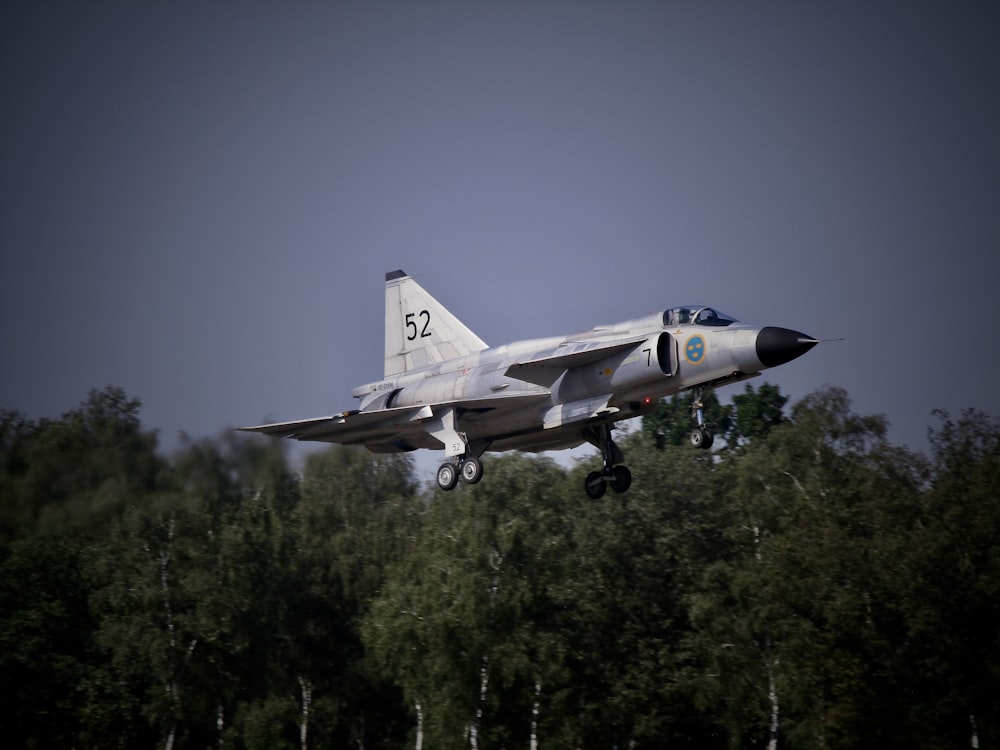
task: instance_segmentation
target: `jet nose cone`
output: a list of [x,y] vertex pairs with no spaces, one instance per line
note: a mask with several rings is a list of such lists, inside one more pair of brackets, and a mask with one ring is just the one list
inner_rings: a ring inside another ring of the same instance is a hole
[[766,367],[775,367],[788,362],[804,354],[817,344],[817,340],[805,334],[785,328],[768,326],[759,331],[756,341],[756,351],[758,360]]

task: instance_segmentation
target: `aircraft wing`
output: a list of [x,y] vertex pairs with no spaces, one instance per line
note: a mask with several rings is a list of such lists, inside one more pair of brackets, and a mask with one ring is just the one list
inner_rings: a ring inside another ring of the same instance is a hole
[[412,407],[367,412],[349,411],[324,417],[238,428],[242,431],[253,432],[292,439],[343,443],[362,441],[365,435],[389,427],[398,425],[414,417],[421,409]]
[[408,437],[425,436],[422,421],[431,418],[443,408],[451,407],[469,411],[482,413],[501,408],[520,408],[547,400],[548,396],[544,394],[512,394],[508,396],[494,396],[478,399],[466,399],[420,406],[398,407],[367,412],[349,411],[324,417],[238,428],[239,430],[305,441],[313,441],[346,444],[366,444],[406,442]]
[[605,359],[617,353],[628,351],[648,337],[644,335],[623,341],[605,342],[569,342],[562,344],[551,352],[534,356],[530,359],[515,363],[507,368],[506,376],[546,387],[551,387],[561,374],[568,369],[590,365]]

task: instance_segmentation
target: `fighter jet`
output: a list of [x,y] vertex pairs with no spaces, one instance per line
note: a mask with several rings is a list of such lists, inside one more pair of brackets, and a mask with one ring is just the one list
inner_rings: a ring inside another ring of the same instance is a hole
[[741,381],[801,356],[820,341],[805,334],[781,327],[747,325],[708,306],[678,306],[651,315],[566,336],[526,340],[491,348],[401,269],[385,276],[385,353],[383,378],[353,389],[358,408],[327,416],[239,429],[298,440],[362,445],[378,453],[429,449],[444,450],[445,459],[435,475],[441,490],[452,490],[460,480],[472,486],[483,478],[482,455],[487,451],[542,451],[571,448],[589,442],[600,450],[604,469],[588,474],[584,490],[592,499],[603,496],[608,486],[618,493],[627,491],[633,478],[611,433],[617,422],[651,413],[665,396],[693,390],[691,446],[707,450],[714,440],[702,413],[702,400],[707,390]]

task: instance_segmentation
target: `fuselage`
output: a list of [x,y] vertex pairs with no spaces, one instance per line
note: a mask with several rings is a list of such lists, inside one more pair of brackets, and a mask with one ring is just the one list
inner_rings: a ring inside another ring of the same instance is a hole
[[[789,329],[746,325],[706,307],[689,306],[568,336],[526,340],[487,349],[395,375],[354,389],[353,396],[361,401],[360,412],[482,400],[482,409],[463,409],[460,423],[470,442],[477,442],[489,450],[544,450],[576,446],[584,441],[583,426],[595,419],[617,421],[650,413],[662,398],[696,387],[713,387],[746,379],[806,352],[816,341]],[[441,447],[431,436],[413,438],[399,449]]]

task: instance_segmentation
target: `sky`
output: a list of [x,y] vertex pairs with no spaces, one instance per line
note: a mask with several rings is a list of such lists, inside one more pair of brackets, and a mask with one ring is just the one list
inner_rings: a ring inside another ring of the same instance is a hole
[[[684,304],[707,304],[743,321],[794,328],[819,338],[840,338],[764,375],[794,401],[827,384],[847,389],[856,413],[887,415],[892,441],[924,451],[933,408],[1000,413],[996,324],[1000,307],[1000,5],[994,2],[919,3],[532,2],[44,3],[11,1],[0,9],[0,408],[53,419],[81,404],[90,389],[115,385],[141,400],[143,424],[158,431],[163,451],[235,426],[320,416],[355,407],[351,388],[382,377],[384,273],[403,268],[490,345],[579,331]],[[721,389],[723,401],[743,387]]]

